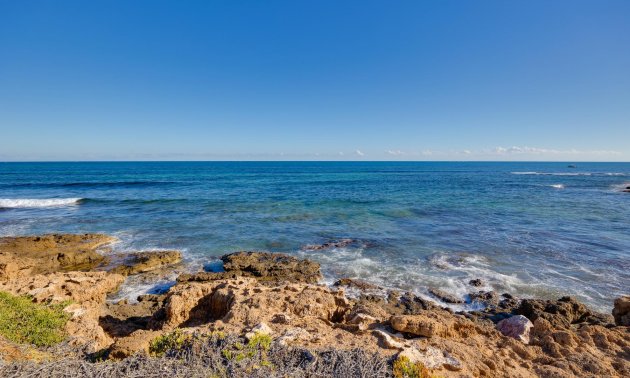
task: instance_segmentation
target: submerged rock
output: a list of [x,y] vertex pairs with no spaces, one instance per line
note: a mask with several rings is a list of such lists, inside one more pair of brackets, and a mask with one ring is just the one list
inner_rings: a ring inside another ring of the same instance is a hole
[[496,327],[503,335],[511,337],[521,341],[526,344],[529,343],[529,339],[530,329],[534,326],[529,319],[522,315],[516,315],[502,320],[497,323]]
[[317,251],[327,249],[342,248],[348,246],[357,242],[356,240],[352,239],[339,239],[341,240],[331,241],[321,244],[307,245],[301,248],[306,251]]
[[476,287],[480,287],[484,285],[484,282],[480,279],[473,279],[469,281],[469,285]]
[[434,288],[430,288],[429,287],[428,292],[435,297],[443,302],[451,304],[460,304],[465,302],[463,300],[443,291],[439,289]]
[[630,296],[624,296],[617,298],[614,302],[614,307],[612,313],[616,325],[625,326],[630,326]]

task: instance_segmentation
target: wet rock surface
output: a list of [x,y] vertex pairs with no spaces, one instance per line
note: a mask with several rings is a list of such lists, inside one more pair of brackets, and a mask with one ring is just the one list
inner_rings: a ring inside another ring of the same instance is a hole
[[111,258],[117,260],[118,260],[118,265],[110,269],[109,272],[126,276],[131,275],[148,272],[181,262],[182,258],[181,252],[173,250],[169,250],[165,251],[157,251],[137,252],[124,255],[118,255]]
[[583,304],[571,297],[566,296],[555,301],[535,299],[525,299],[521,301],[520,305],[514,312],[515,314],[524,315],[533,322],[540,318],[545,319],[555,327],[569,328],[572,324],[581,323],[603,325],[611,324],[614,320],[612,316],[594,312],[589,309]]
[[302,250],[307,251],[318,251],[328,249],[341,248],[349,246],[353,244],[357,244],[359,241],[352,239],[341,239],[339,240],[330,241],[322,244],[313,244],[302,247]]
[[614,307],[612,313],[615,323],[615,324],[623,326],[630,326],[630,296],[624,296],[617,298],[614,302]]
[[225,272],[205,272],[183,275],[178,278],[179,282],[193,281],[200,282],[234,278],[239,277],[253,277],[262,282],[273,283],[301,282],[306,283],[316,283],[322,278],[319,264],[307,259],[300,259],[286,254],[252,251],[243,251],[224,255],[221,258]]
[[464,300],[436,288],[429,288],[428,291],[431,295],[443,302],[445,303],[454,304],[459,304],[464,303]]
[[334,282],[333,286],[338,287],[344,287],[356,289],[364,291],[376,290],[381,289],[379,286],[370,283],[364,280],[358,279],[342,278]]

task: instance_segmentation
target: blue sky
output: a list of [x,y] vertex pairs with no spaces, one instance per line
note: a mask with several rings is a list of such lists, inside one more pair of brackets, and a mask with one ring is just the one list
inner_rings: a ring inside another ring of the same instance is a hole
[[493,160],[630,161],[630,1],[224,1],[0,1],[0,160]]

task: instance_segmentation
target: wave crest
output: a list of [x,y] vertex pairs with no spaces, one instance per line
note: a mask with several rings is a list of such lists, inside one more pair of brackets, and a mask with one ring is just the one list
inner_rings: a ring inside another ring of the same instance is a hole
[[32,208],[51,207],[55,207],[73,205],[79,204],[82,198],[50,198],[48,199],[0,199],[0,208]]

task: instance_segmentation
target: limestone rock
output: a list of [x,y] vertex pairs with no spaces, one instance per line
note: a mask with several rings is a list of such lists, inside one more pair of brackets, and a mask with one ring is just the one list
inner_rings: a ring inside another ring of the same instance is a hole
[[342,278],[334,282],[333,286],[340,287],[338,286],[343,286],[356,289],[365,291],[369,290],[373,290],[380,289],[380,287],[360,279]]
[[321,278],[321,276],[319,264],[307,259],[299,259],[285,254],[262,252],[237,252],[225,255],[221,258],[224,263],[224,268],[226,272],[237,272],[243,276],[251,276],[263,281],[288,282],[294,282],[317,283]]
[[37,275],[7,282],[0,284],[0,290],[8,291],[15,294],[32,296],[35,301],[40,302],[45,302],[49,301],[60,302],[68,300],[79,303],[91,302],[100,303],[104,303],[107,294],[116,290],[124,280],[123,276],[101,272],[67,272],[42,275]]
[[297,340],[305,340],[311,337],[310,336],[309,332],[304,329],[300,327],[291,328],[286,330],[282,335],[275,340],[275,342],[282,346],[287,346],[291,343]]
[[447,331],[447,327],[440,319],[426,315],[401,315],[397,316],[393,316],[390,320],[390,323],[393,329],[401,332],[408,333],[419,336],[430,337],[446,335]]
[[503,335],[514,338],[521,341],[526,344],[529,343],[529,337],[530,329],[534,326],[529,319],[522,315],[516,315],[509,318],[502,320],[497,323],[496,327]]
[[389,349],[395,349],[402,350],[408,347],[403,339],[383,330],[373,330],[372,332],[379,340],[382,347]]
[[469,294],[470,302],[477,302],[481,303],[486,306],[497,306],[499,301],[497,293],[493,291],[479,291]]
[[173,250],[169,250],[165,251],[157,251],[137,252],[122,256],[119,255],[114,257],[122,260],[120,264],[109,270],[112,273],[120,274],[125,276],[152,271],[166,266],[178,263],[182,260],[181,252]]
[[428,347],[425,351],[421,351],[414,347],[410,347],[405,349],[398,354],[398,357],[406,357],[413,363],[419,362],[429,369],[437,369],[443,367],[452,371],[458,371],[462,369],[462,363],[457,359],[451,356],[448,352],[444,352],[437,348],[432,347]]
[[630,326],[630,296],[624,296],[617,298],[614,302],[614,307],[612,313],[616,325],[626,326]]
[[122,359],[138,353],[144,354],[148,354],[151,341],[162,334],[163,332],[146,330],[138,330],[127,337],[119,339],[111,346],[109,353],[109,357],[113,359]]
[[2,281],[1,277],[9,272],[23,271],[26,275],[52,273],[52,272],[76,270],[85,271],[92,269],[105,261],[105,257],[97,252],[97,249],[115,241],[115,238],[100,234],[84,234],[80,235],[68,234],[46,234],[48,235],[36,236],[4,237],[0,238],[0,264],[14,263],[7,272],[6,264],[4,269],[0,268],[0,281]]
[[439,289],[435,288],[429,288],[428,290],[431,295],[432,295],[441,301],[446,303],[453,304],[457,304],[464,303],[464,301],[463,300],[443,291]]
[[613,318],[609,315],[599,314],[590,310],[583,304],[571,297],[566,296],[554,301],[535,299],[526,299],[522,300],[519,306],[514,312],[517,314],[525,316],[533,322],[539,318],[547,319],[555,328],[568,328],[572,324],[586,322],[590,324],[596,324],[605,325],[613,322]]

